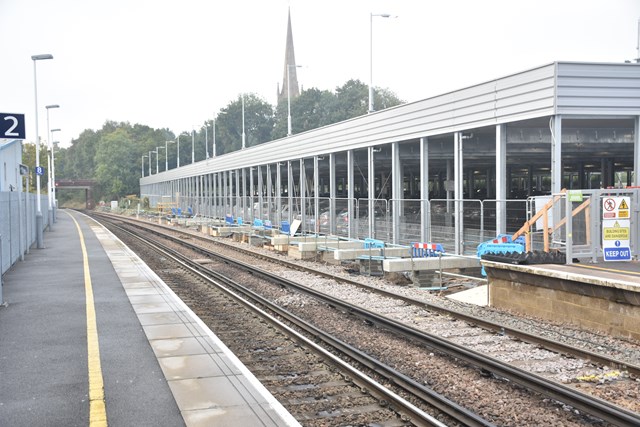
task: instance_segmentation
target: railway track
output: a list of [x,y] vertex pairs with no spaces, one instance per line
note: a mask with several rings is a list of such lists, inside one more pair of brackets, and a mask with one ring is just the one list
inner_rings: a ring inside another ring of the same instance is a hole
[[[130,232],[121,228],[116,233],[143,254],[147,262],[164,276],[170,286],[181,290],[179,295],[211,328],[273,394],[280,399],[295,417],[306,426],[334,424],[338,425],[431,426],[442,427],[446,425],[344,361],[349,359],[364,367],[368,366],[383,372],[385,380],[400,384],[405,383],[405,388],[412,390],[416,399],[428,401],[450,420],[473,426],[492,426],[493,424],[428,389],[412,381],[339,340],[275,305],[227,277],[216,274],[200,264],[157,242],[145,242]],[[185,274],[177,273],[176,269],[187,271],[191,277],[185,281]],[[324,348],[328,347],[343,357],[336,356]],[[306,335],[285,324],[282,319]],[[170,261],[177,265],[167,268]],[[313,342],[320,341],[323,347]],[[154,251],[156,260],[149,250]]]
[[[519,384],[548,396],[555,400],[563,402],[584,413],[588,413],[615,425],[633,425],[638,422],[638,414],[617,407],[605,401],[586,395],[568,387],[552,382],[531,374],[513,366],[506,365],[500,361],[468,349],[462,346],[410,327],[404,324],[345,302],[338,298],[333,298],[290,281],[284,280],[262,271],[258,272],[253,270],[251,274],[269,278],[270,281],[277,281],[281,285],[311,295],[316,299],[324,301],[331,306],[351,315],[356,314],[368,324],[374,325],[379,329],[387,331],[391,330],[394,334],[401,335],[410,341],[419,343],[418,345],[448,354],[466,363],[480,368],[481,372],[488,373],[501,379],[507,378],[511,381]],[[195,249],[208,258],[216,256],[206,249],[191,247],[190,251]],[[234,263],[232,259],[227,258],[220,262],[216,268]],[[240,265],[246,271],[252,270],[252,266]],[[188,240],[195,240],[192,234]],[[403,304],[413,301],[403,300]],[[392,296],[397,299],[397,295]]]

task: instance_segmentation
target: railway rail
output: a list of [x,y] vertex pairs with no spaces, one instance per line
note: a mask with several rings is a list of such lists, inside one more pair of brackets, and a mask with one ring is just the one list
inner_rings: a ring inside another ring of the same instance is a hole
[[[313,421],[319,413],[322,418],[338,418],[338,414],[343,414],[348,418],[355,417],[389,426],[402,425],[433,426],[442,427],[446,425],[374,380],[342,359],[350,359],[383,375],[386,380],[396,384],[400,384],[417,398],[428,402],[440,411],[465,425],[476,426],[490,426],[494,425],[466,409],[399,373],[325,332],[281,308],[229,278],[219,275],[176,251],[157,242],[143,242],[165,257],[163,265],[166,270],[166,261],[170,259],[198,279],[224,293],[223,297],[217,296],[207,304],[223,308],[229,299],[233,300],[233,313],[221,314],[220,310],[216,309],[216,333],[224,338],[224,343],[235,342],[234,348],[246,348],[247,333],[239,333],[238,324],[242,324],[242,329],[260,327],[255,325],[255,316],[259,317],[258,323],[267,322],[282,334],[278,339],[272,331],[252,333],[252,348],[256,347],[255,336],[261,336],[258,343],[261,355],[254,363],[249,362],[252,372],[263,371],[265,362],[284,359],[287,363],[284,374],[266,370],[263,380],[281,375],[299,377],[313,365],[310,378],[301,381],[304,396],[291,397],[296,386],[276,387],[276,392],[287,394],[286,401],[305,401],[305,405],[288,405],[288,409],[293,409],[293,415],[304,421]],[[290,363],[298,357],[290,353],[283,355],[282,349],[289,349],[296,353],[301,353],[299,347],[290,345],[292,340],[304,348],[305,355],[299,363],[298,371],[292,373]],[[340,398],[322,399],[317,396],[309,397],[305,387],[314,388],[319,396],[325,396],[333,390],[340,389],[340,397],[347,401],[344,407],[340,407]],[[237,311],[241,306],[254,316],[253,321],[242,313],[240,322]],[[330,409],[317,407],[308,402],[329,402]],[[220,329],[232,318],[234,327],[226,331]],[[121,232],[144,241],[128,230],[120,228]],[[306,336],[284,323],[279,318],[305,332]],[[343,358],[337,357],[324,347],[330,347],[334,352],[341,353]],[[321,367],[321,363],[334,367],[327,372]],[[268,354],[268,349],[277,349],[275,356]],[[323,347],[311,340],[307,335],[323,343]],[[343,377],[336,376],[334,369],[342,372]],[[315,357],[308,357],[307,351],[315,352]],[[194,298],[186,303],[198,304]],[[354,383],[356,389],[345,392],[345,388],[353,388]],[[310,381],[320,382],[312,387]],[[367,396],[363,398],[363,390],[367,390]],[[208,315],[208,322],[214,320]]]
[[[640,421],[639,414],[618,407],[608,402],[582,393],[578,391],[522,370],[439,337],[414,328],[346,302],[266,272],[261,270],[257,271],[250,265],[238,262],[230,258],[223,258],[223,263],[239,266],[253,275],[257,275],[303,293],[307,294],[347,313],[356,314],[366,322],[386,330],[391,330],[411,340],[464,361],[496,376],[517,383],[569,405],[574,408],[615,425],[635,425]],[[197,251],[207,257],[217,257],[218,255],[206,249],[183,241],[182,244],[188,244],[191,250]],[[403,302],[425,305],[422,302],[404,298]],[[604,356],[588,355],[592,361],[597,357],[604,360]],[[374,370],[382,370],[381,365],[372,365]],[[614,361],[610,363],[626,366],[627,364]],[[484,424],[472,424],[467,420],[464,425],[486,425]],[[506,330],[501,326],[489,325],[494,329],[499,328]],[[318,331],[311,331],[312,336],[317,336]],[[468,318],[464,318],[465,322],[474,322]],[[189,240],[193,240],[194,235],[189,235]],[[163,234],[156,229],[155,234]],[[439,307],[435,307],[439,311],[443,310]],[[396,293],[393,298],[399,298]],[[279,316],[286,317],[285,313]],[[142,227],[139,223],[136,227]],[[355,357],[352,353],[349,357]]]
[[[263,253],[247,250],[240,247],[206,237],[199,233],[156,225],[148,222],[126,218],[129,223],[147,230],[155,230],[160,236],[168,232],[211,245],[219,246],[232,251],[282,266],[289,270],[295,270],[349,285],[377,294],[404,302],[413,306],[423,308],[431,312],[438,313],[485,329],[501,335],[506,336],[542,347],[551,351],[587,360],[616,369],[626,370],[629,374],[640,377],[640,365],[591,351],[587,349],[545,338],[539,333],[535,334],[527,332],[504,323],[499,323],[448,308],[432,304],[416,298],[356,281],[296,262],[292,262],[280,257],[270,256]],[[125,218],[116,217],[121,220],[125,220]],[[234,260],[230,257],[230,262]]]

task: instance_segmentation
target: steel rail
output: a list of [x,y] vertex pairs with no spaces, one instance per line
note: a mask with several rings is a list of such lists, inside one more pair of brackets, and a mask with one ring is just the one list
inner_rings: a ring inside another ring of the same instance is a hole
[[[236,246],[213,240],[194,234],[171,228],[171,231],[181,233],[205,242],[221,246],[245,254],[250,254],[254,257],[277,263],[298,271],[310,273],[318,276],[355,286],[384,296],[400,300],[436,313],[450,316],[456,319],[476,325],[499,334],[509,336],[528,343],[538,345],[548,350],[563,354],[567,354],[617,369],[625,370],[631,374],[640,377],[640,366],[603,355],[585,349],[546,339],[544,337],[491,321],[450,309],[427,303],[423,301],[372,286],[309,267],[304,266],[274,257],[245,250]],[[155,233],[163,234],[148,228],[148,224],[166,229],[167,227],[150,224],[146,221],[135,220],[127,218],[127,222]],[[122,217],[104,214],[105,217],[109,217],[122,219]]]
[[604,400],[591,396],[502,362],[496,359],[463,347],[452,342],[379,315],[360,307],[353,305],[321,292],[314,290],[237,260],[217,254],[199,246],[175,239],[185,246],[211,257],[222,259],[224,263],[232,264],[249,271],[253,274],[313,296],[329,304],[359,315],[377,325],[397,332],[408,338],[416,339],[428,346],[446,354],[459,358],[473,365],[491,372],[497,376],[506,378],[525,387],[564,403],[600,419],[618,426],[635,426],[640,425],[640,414],[625,409]]
[[[480,426],[493,427],[494,425],[472,412],[401,374],[389,367],[272,303],[263,297],[229,278],[213,271],[158,242],[150,242],[130,231],[116,225],[111,224],[178,263],[189,271],[210,283],[287,333],[300,343],[310,347],[352,376],[361,386],[371,389],[380,398],[387,399],[411,417],[411,421],[418,425],[446,427],[443,423],[423,411],[338,357],[334,355],[236,293],[238,292],[273,311],[310,335],[341,352],[380,374],[385,378],[453,418],[469,426]],[[223,282],[234,289],[232,291],[216,281]],[[175,240],[171,236],[163,237]]]

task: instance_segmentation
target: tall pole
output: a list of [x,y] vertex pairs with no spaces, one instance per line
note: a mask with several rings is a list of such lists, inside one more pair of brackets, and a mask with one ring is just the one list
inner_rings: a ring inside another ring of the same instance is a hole
[[373,24],[373,15],[374,14],[370,13],[370,70],[369,91],[368,113],[372,113],[374,108],[373,99],[373,80],[372,76],[373,60],[373,46],[372,48],[373,40],[372,42],[373,34],[372,26]]
[[245,117],[244,98],[244,94],[241,95],[242,107],[242,149],[245,149],[246,146],[245,141]]
[[155,149],[156,155],[156,174],[158,174],[159,170],[159,149],[163,147],[156,147],[156,151]]
[[180,166],[180,135],[178,135],[177,138],[177,168],[181,167]]
[[388,18],[392,15],[388,14],[376,14],[370,13],[370,70],[369,93],[369,102],[368,113],[372,113],[374,111],[373,80],[372,74],[373,64],[373,28],[372,30],[373,24],[373,17],[379,17]]
[[293,64],[287,64],[287,90],[288,112],[288,131],[287,136],[291,136],[292,134],[292,130],[291,109],[290,86],[290,68],[292,67],[299,68],[302,66]]
[[209,159],[208,142],[208,126],[206,122],[205,123],[205,143],[206,159]]
[[[53,59],[52,54],[40,54],[31,56],[34,66],[34,87],[35,109],[35,132],[36,154],[36,167],[39,172],[40,168],[40,161],[39,163],[40,149],[39,133],[38,122],[38,112],[37,89],[37,81],[36,62],[39,60]],[[43,220],[41,208],[40,191],[40,176],[36,173],[36,186],[37,190],[36,201],[36,240],[38,249],[44,248],[43,237]]]
[[166,140],[165,143],[165,171],[169,170],[168,169],[168,143],[171,141]]
[[637,53],[638,51],[636,61],[638,63],[640,63],[640,19],[638,19],[638,34]]
[[290,91],[290,69],[291,65],[287,63],[287,90],[288,112],[288,129],[287,136],[291,136],[292,132],[291,117],[291,112]]
[[213,125],[212,134],[213,132],[212,139],[212,156],[215,157],[216,157],[216,118],[214,115],[213,120]]
[[192,164],[195,163],[195,129],[192,129]]
[[151,168],[151,155],[152,151],[150,149],[148,157],[149,159],[149,175],[150,177],[152,173]]
[[54,141],[53,134],[55,132],[61,131],[61,129],[51,129],[51,136],[52,139],[51,144],[51,179],[52,183],[50,189],[52,200],[52,218],[54,223],[57,222],[57,213],[56,198],[55,175],[55,150],[56,142]]
[[52,232],[53,218],[53,209],[52,186],[52,173],[51,166],[52,162],[51,157],[53,153],[52,142],[52,133],[50,129],[49,110],[53,108],[59,108],[59,105],[46,105],[47,121],[47,134],[49,153],[47,156],[47,174],[48,178],[47,183],[48,207],[49,229]]
[[146,155],[142,155],[141,158],[141,173],[142,177],[146,176],[144,174],[144,158],[149,156]]

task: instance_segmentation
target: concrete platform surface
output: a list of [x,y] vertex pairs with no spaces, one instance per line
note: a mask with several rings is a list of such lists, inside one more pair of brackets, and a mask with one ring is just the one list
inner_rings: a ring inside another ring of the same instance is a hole
[[[94,221],[77,212],[59,211],[55,230],[44,234],[45,249],[32,249],[23,262],[18,262],[4,277],[4,298],[8,305],[0,308],[0,425],[15,426],[49,425],[56,426],[89,425],[94,414],[90,412],[90,375],[96,376],[95,359],[91,359],[89,310],[94,307],[99,346],[98,366],[104,385],[105,421],[112,426],[248,426],[299,425],[216,336],[204,324],[145,264],[113,235]],[[82,241],[86,246],[87,264],[83,266]]]

